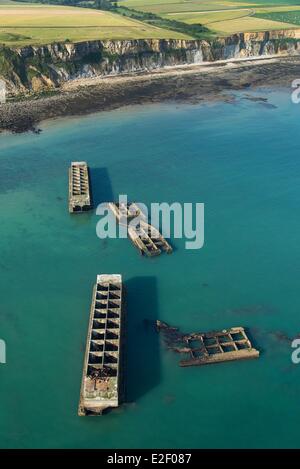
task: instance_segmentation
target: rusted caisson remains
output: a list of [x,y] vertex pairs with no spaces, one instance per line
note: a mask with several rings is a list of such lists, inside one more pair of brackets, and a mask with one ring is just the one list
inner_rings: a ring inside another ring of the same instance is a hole
[[[128,228],[128,235],[141,254],[150,257],[160,255],[164,251],[168,253],[172,253],[172,248],[160,232],[154,227],[148,223],[146,217],[137,204],[133,203],[126,204],[112,203],[108,203],[111,210],[116,217],[120,225],[126,225]],[[137,222],[133,224],[129,222],[138,218]]]
[[89,174],[89,169],[86,162],[72,162],[69,171],[69,213],[77,213],[84,212],[92,208],[91,196]]
[[255,358],[259,358],[259,351],[253,347],[243,327],[235,327],[218,331],[214,331],[206,333],[200,333],[182,334],[177,328],[171,327],[167,324],[157,320],[157,329],[163,333],[165,341],[169,348],[176,352],[183,354],[186,358],[179,362],[180,366],[186,367],[187,366],[212,364],[221,362]]
[[79,408],[79,415],[101,415],[105,409],[109,408],[118,407],[123,398],[122,367],[122,350],[123,298],[122,277],[118,274],[111,275],[98,275],[96,285],[94,286],[84,363]]

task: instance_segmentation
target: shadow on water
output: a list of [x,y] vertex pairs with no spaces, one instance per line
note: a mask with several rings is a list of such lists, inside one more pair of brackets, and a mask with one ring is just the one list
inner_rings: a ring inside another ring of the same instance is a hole
[[259,334],[259,329],[255,328],[247,327],[245,327],[245,331],[252,345],[255,349],[259,350],[260,354],[261,355],[265,353],[265,350],[260,339]]
[[157,287],[157,281],[155,277],[136,277],[126,281],[126,332],[125,336],[126,356],[125,372],[126,402],[131,402],[135,401],[144,395],[157,385],[160,381],[160,351],[159,336],[154,326],[158,316]]
[[91,190],[94,209],[101,203],[109,202],[114,200],[114,197],[110,178],[108,172],[106,168],[90,168]]

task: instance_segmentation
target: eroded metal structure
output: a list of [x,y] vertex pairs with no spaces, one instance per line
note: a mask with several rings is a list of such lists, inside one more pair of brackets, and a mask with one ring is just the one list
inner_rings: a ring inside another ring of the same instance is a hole
[[122,341],[123,304],[122,299],[122,277],[118,274],[111,275],[98,275],[96,285],[94,286],[93,293],[88,331],[86,350],[84,363],[79,408],[78,412],[80,416],[89,415],[101,415],[105,409],[118,407],[123,397],[121,373],[122,373],[122,355],[121,353]]
[[177,328],[171,327],[165,323],[158,321],[157,326],[158,330],[163,332],[168,347],[176,352],[184,354],[187,357],[179,362],[180,366],[186,367],[187,366],[211,364],[221,362],[245,359],[259,358],[259,351],[253,347],[243,327],[235,327],[219,331],[214,331],[206,333],[181,334]]
[[[164,251],[168,253],[172,253],[172,248],[160,232],[154,227],[148,223],[146,217],[137,204],[133,203],[126,204],[110,203],[108,205],[120,224],[128,226],[128,235],[141,254],[150,257],[160,255]],[[130,222],[135,219],[137,221],[133,224],[130,224]]]
[[92,208],[89,174],[89,170],[86,162],[72,162],[69,171],[69,213],[78,213],[87,211]]

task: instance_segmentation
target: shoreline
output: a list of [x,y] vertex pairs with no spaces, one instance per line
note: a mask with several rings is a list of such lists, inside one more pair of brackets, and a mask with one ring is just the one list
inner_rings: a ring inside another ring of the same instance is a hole
[[131,105],[172,101],[196,103],[219,100],[232,101],[230,95],[225,95],[224,92],[255,88],[265,86],[279,86],[291,89],[291,81],[300,77],[300,56],[270,56],[266,57],[229,60],[225,61],[167,67],[146,73],[77,79],[64,83],[54,95],[46,97],[33,97],[0,105],[0,131],[9,131],[15,133],[30,131],[39,132],[38,125],[43,121],[57,118],[86,115],[97,112],[108,111]]

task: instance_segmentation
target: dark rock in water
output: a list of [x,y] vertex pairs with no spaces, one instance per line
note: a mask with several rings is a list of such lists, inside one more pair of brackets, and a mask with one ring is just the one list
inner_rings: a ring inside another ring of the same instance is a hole
[[171,327],[166,323],[162,321],[158,320],[157,319],[156,324],[157,330],[164,329],[168,329]]
[[275,331],[270,334],[276,339],[281,342],[290,343],[291,343],[293,339],[292,339],[285,334],[284,332],[280,331]]
[[277,109],[277,106],[270,103],[259,103],[260,105],[266,108],[271,109]]
[[268,98],[262,97],[253,96],[249,95],[247,95],[242,98],[243,99],[255,102],[268,102]]
[[290,337],[284,332],[280,330],[270,331],[269,331],[262,329],[255,327],[257,328],[251,328],[251,332],[252,332],[259,336],[268,337],[268,338],[276,341],[286,345],[290,345],[294,339],[300,337],[300,334],[293,336],[295,337]]
[[208,287],[209,285],[210,284],[204,283],[202,283],[202,287]]
[[163,334],[163,338],[164,342],[168,348],[173,348],[177,346],[182,342],[184,336],[185,335],[180,332],[178,328],[172,327],[170,326],[166,323],[159,320],[157,320],[156,323],[156,328],[157,332],[162,332]]
[[268,102],[268,98],[264,97],[260,97],[248,95],[247,95],[242,98],[242,99],[254,102],[260,105],[270,109],[276,109],[277,107],[277,106]]

